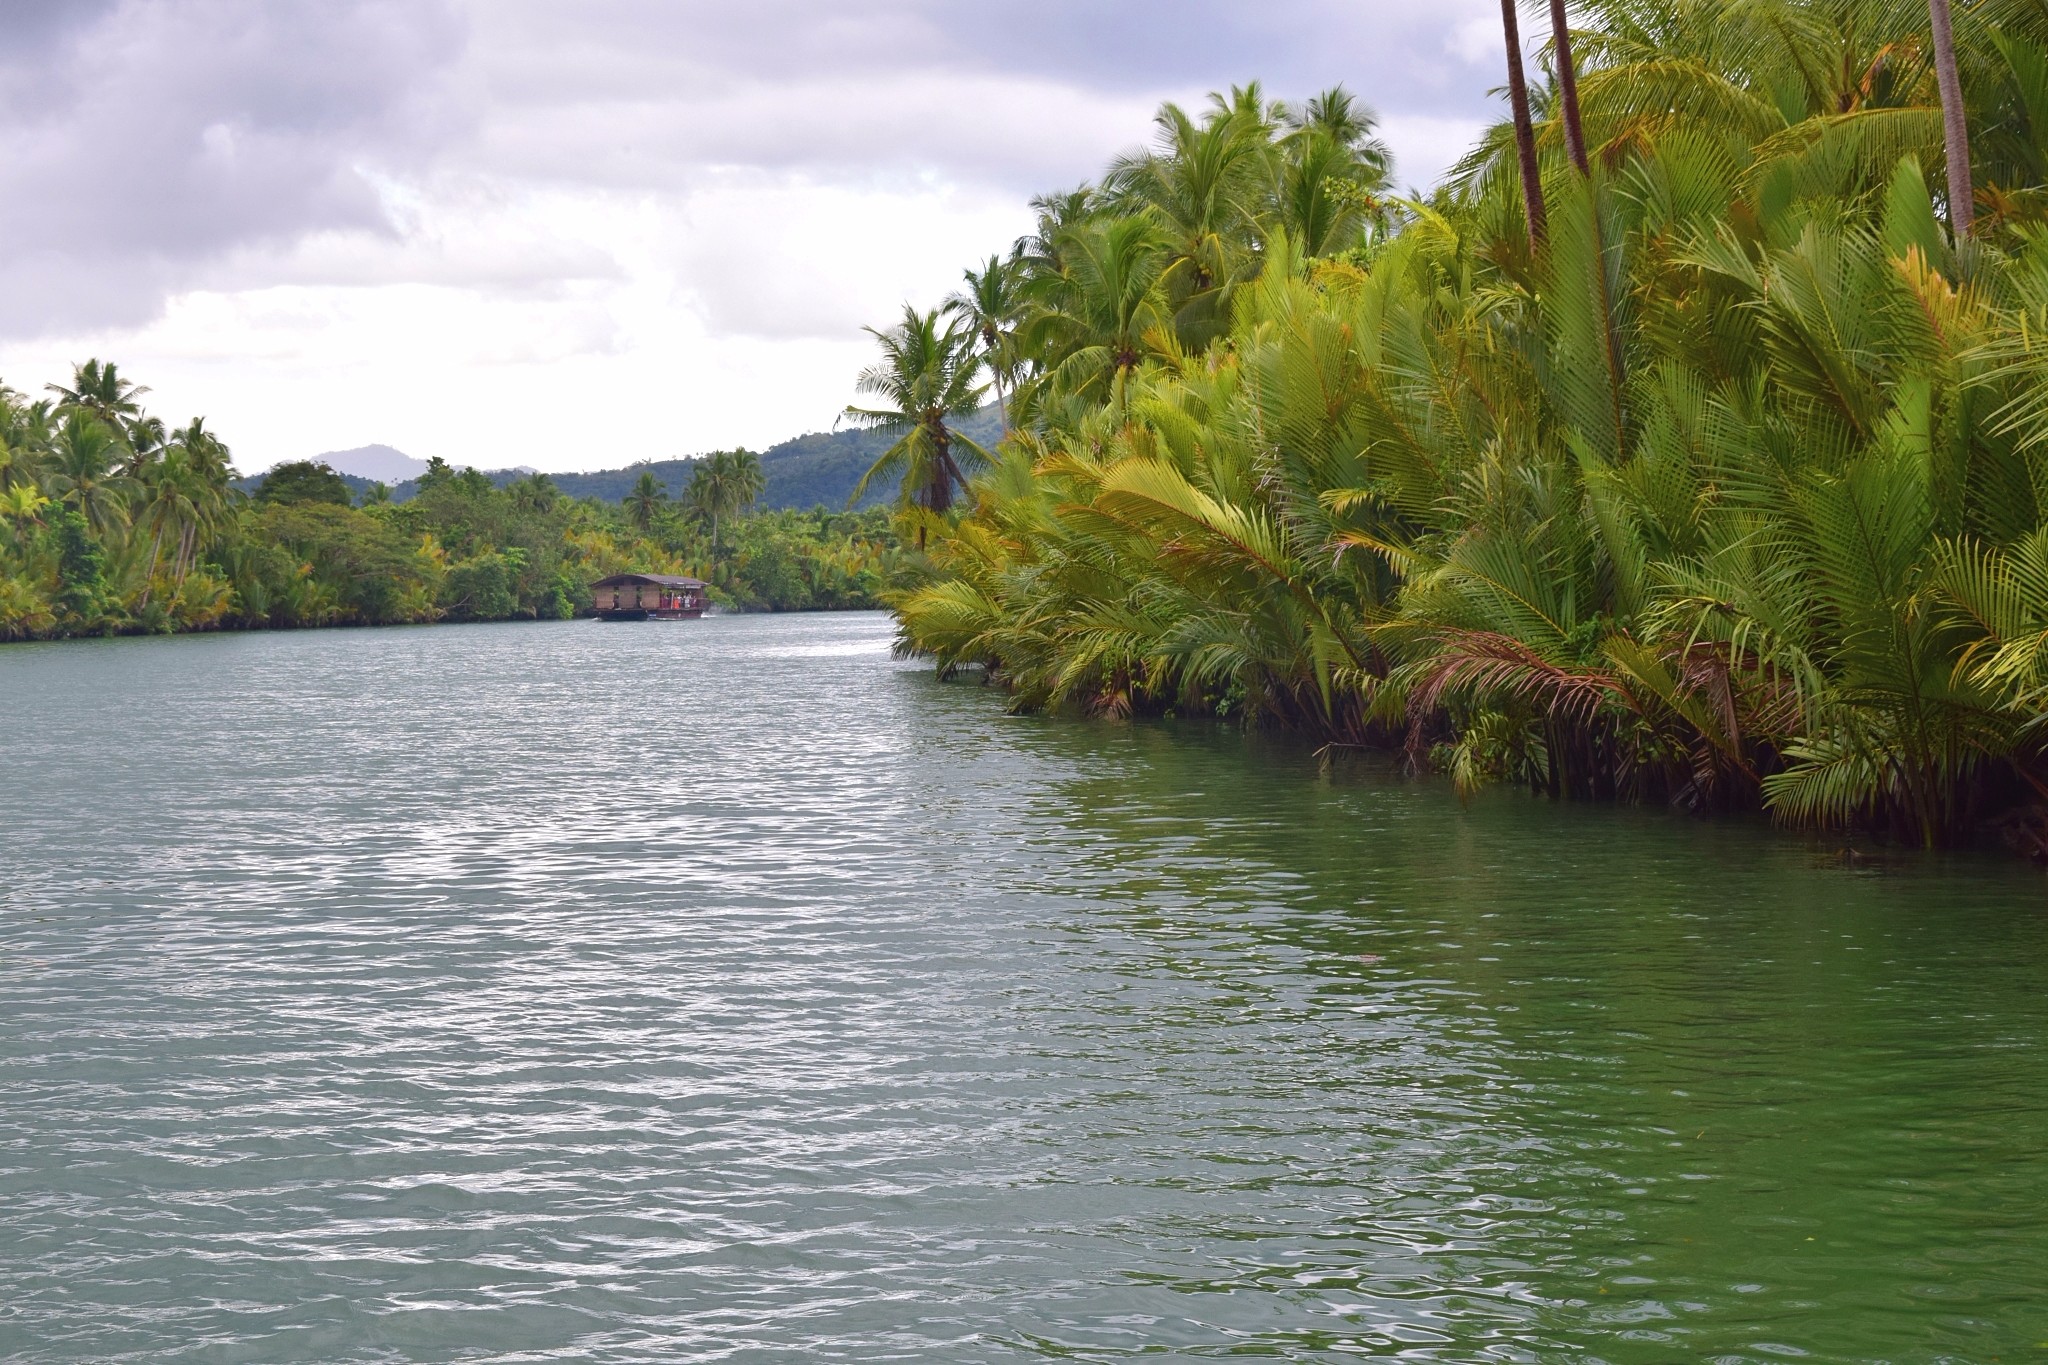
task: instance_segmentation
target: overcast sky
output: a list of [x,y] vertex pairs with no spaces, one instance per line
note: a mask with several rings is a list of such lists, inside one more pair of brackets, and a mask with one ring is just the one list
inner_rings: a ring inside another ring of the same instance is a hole
[[1091,179],[1109,156],[1144,142],[1156,103],[1254,79],[1284,97],[1343,82],[1378,110],[1402,184],[1430,184],[1491,116],[1500,63],[1494,0],[560,0],[0,0],[0,380],[32,393],[96,354],[151,386],[150,408],[174,422],[201,413],[230,441],[242,469],[375,442],[484,467],[601,468],[829,428],[870,348],[859,326],[887,322],[905,300],[934,305],[973,263],[1028,229],[1027,196]]

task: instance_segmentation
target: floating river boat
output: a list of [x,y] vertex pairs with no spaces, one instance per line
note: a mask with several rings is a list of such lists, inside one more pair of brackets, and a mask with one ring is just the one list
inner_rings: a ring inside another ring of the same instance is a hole
[[593,585],[594,613],[599,619],[611,621],[671,620],[694,619],[703,615],[706,605],[706,582],[688,577],[652,574],[618,574],[602,579]]

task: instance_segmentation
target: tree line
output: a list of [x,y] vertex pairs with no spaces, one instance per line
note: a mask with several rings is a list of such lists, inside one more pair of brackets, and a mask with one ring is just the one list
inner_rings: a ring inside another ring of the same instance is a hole
[[[1603,0],[1552,9],[1551,39],[1527,72],[1513,0],[1503,0],[1508,109],[1433,192],[1394,196],[1369,110],[1341,90],[1296,105],[1248,86],[1159,112],[1153,145],[1115,161],[1098,181],[1036,200],[1037,232],[969,271],[952,299],[883,328],[855,417],[899,436],[872,477],[902,476],[904,525],[928,550],[892,598],[905,648],[999,679],[1022,707],[1236,716],[1395,751],[1415,766],[1562,795],[1768,811],[1792,825],[1866,828],[1927,845],[1967,841],[1996,823],[2031,852],[2048,854],[2048,762],[2048,14],[2030,0],[1981,0],[1951,15],[1941,0]],[[1006,409],[1008,437],[990,449],[960,439],[951,424],[992,393]]]
[[144,389],[110,363],[89,360],[37,399],[0,385],[0,640],[137,632],[568,617],[588,609],[595,580],[621,571],[689,574],[709,581],[714,601],[733,607],[778,610],[874,606],[900,554],[885,512],[751,512],[762,485],[759,460],[746,451],[721,452],[693,463],[690,483],[676,496],[647,472],[623,505],[565,497],[544,473],[499,488],[484,474],[432,460],[412,499],[395,504],[379,485],[358,502],[339,474],[313,461],[280,465],[246,495],[238,488],[229,448],[201,418],[174,430],[142,408]]

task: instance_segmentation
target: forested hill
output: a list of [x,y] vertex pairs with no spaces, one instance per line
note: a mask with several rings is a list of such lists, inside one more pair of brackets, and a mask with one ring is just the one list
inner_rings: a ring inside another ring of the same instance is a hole
[[[766,486],[757,506],[763,509],[843,508],[861,476],[893,441],[893,436],[860,430],[809,433],[777,444],[759,454]],[[549,477],[565,494],[616,503],[622,501],[643,472],[651,472],[673,498],[681,495],[691,476],[694,457],[650,462],[619,469],[577,473],[550,473]],[[999,438],[1000,424],[995,408],[990,406],[955,426],[971,439],[987,448]],[[885,478],[871,487],[862,505],[886,502],[897,494],[897,480]],[[502,487],[526,475],[525,469],[489,470],[490,477]],[[393,500],[407,501],[417,488],[415,479],[393,485]],[[370,488],[372,481],[346,473],[342,476],[359,496]],[[253,488],[260,478],[245,480]]]

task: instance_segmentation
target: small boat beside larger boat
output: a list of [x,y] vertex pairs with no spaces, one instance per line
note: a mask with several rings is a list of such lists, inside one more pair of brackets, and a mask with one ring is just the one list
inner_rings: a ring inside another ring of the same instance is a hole
[[702,615],[706,606],[706,582],[689,577],[653,574],[615,574],[593,584],[594,614],[601,620],[621,621],[694,619]]

